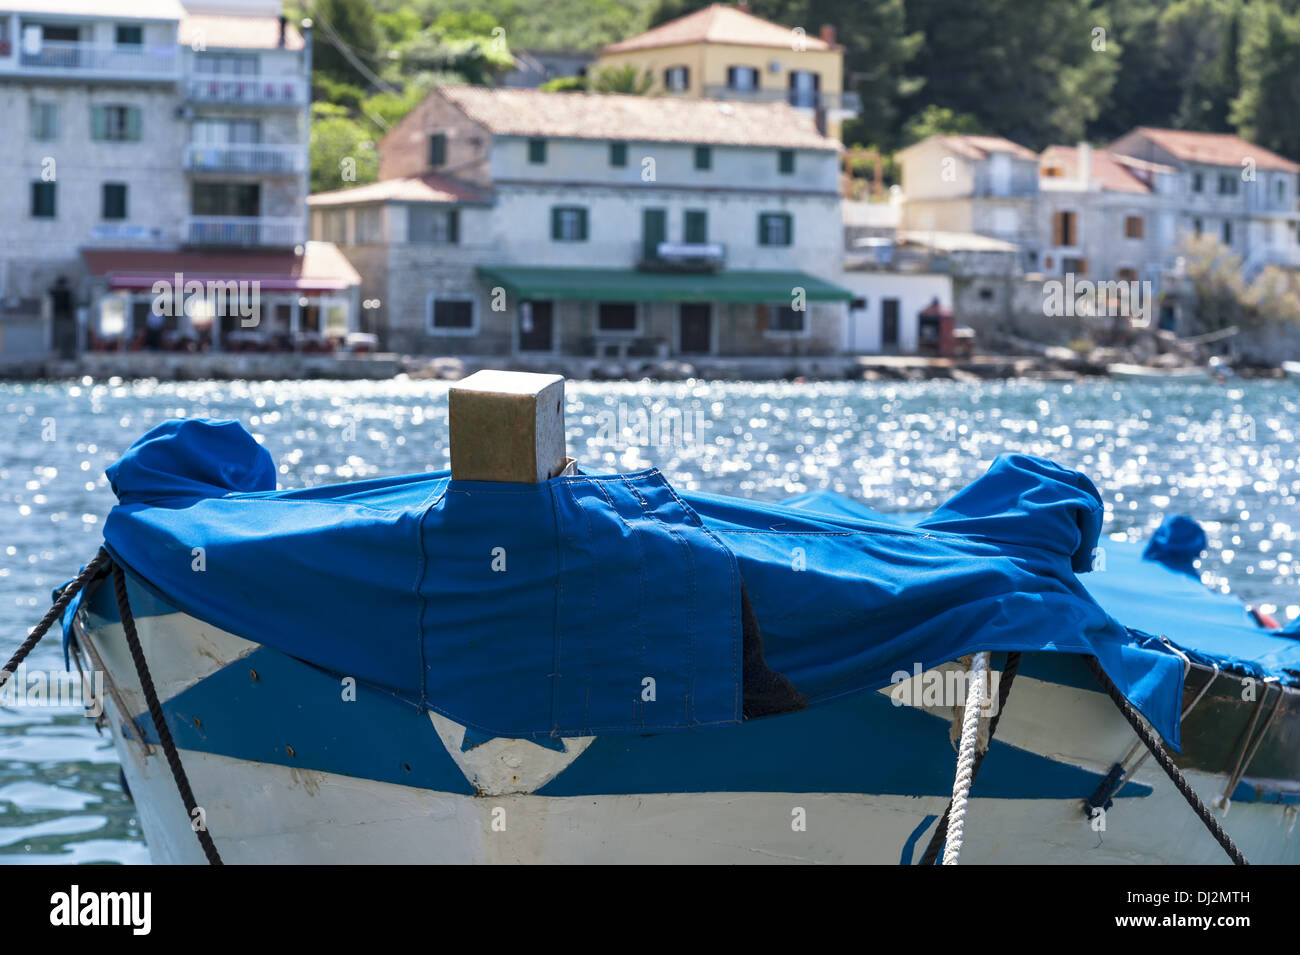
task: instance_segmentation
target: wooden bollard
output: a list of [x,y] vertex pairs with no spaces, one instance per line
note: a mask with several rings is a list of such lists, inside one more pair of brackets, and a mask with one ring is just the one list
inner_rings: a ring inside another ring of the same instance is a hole
[[462,480],[527,483],[540,483],[563,473],[572,463],[566,452],[564,420],[564,377],[551,374],[482,370],[451,386],[449,393],[449,424],[452,479]]

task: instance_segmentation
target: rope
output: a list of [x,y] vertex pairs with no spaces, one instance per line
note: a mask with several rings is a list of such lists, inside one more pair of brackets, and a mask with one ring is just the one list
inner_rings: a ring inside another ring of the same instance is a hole
[[[115,595],[126,639],[151,717],[173,778],[186,810],[188,818],[193,821],[198,807],[156,692],[137,633],[134,618],[129,606],[125,575],[120,565],[114,563],[112,570]],[[223,864],[212,838],[205,824],[195,831],[208,862],[213,865]]]
[[949,831],[944,850],[943,865],[957,865],[964,834],[964,824],[969,795],[974,779],[980,710],[983,702],[983,687],[988,672],[989,654],[986,650],[975,654],[970,668],[957,765],[949,816]]
[[[1248,739],[1244,742],[1235,767],[1222,794],[1216,802],[1217,806],[1223,809],[1225,817],[1230,808],[1232,795],[1247,771],[1259,747],[1277,715],[1286,694],[1285,689],[1279,684],[1277,697],[1272,708],[1252,743]],[[1270,684],[1264,683],[1265,690],[1256,707],[1250,725],[1253,729]]]
[[18,667],[45,635],[54,622],[60,619],[73,598],[80,592],[89,581],[95,578],[110,560],[109,555],[102,548],[77,576],[64,587],[49,610],[10,659],[0,674],[0,687],[7,683]]
[[[990,749],[1001,716],[1008,700],[1010,689],[1019,666],[1021,656],[1021,652],[1010,652],[1008,656],[1002,672],[999,688],[999,699],[998,710],[990,720],[989,729],[989,745]],[[935,865],[947,837],[952,808],[951,800],[941,818],[918,865]],[[987,754],[987,750],[978,753],[971,775],[972,785]]]
[[1244,855],[1234,843],[1168,755],[1160,741],[1145,724],[1139,714],[1125,698],[1103,670],[1095,657],[1087,657],[1087,663],[1089,668],[1128,722],[1185,799],[1232,860],[1239,865],[1249,864]]

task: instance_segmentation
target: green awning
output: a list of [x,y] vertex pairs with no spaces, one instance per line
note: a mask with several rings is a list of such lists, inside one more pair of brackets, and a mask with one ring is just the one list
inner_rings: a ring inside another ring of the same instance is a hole
[[684,301],[789,304],[797,288],[805,289],[806,301],[849,301],[854,297],[850,291],[801,271],[725,271],[717,273],[676,272],[655,272],[635,270],[549,267],[479,266],[477,275],[490,285],[500,285],[518,299],[553,300],[645,301]]

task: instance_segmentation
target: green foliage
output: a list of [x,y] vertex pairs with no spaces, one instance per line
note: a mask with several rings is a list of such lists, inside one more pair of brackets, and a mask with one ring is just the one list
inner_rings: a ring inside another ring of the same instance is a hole
[[374,12],[368,0],[317,0],[313,5],[313,16],[321,22],[316,24],[313,69],[337,81],[354,84],[365,84],[365,77],[339,49],[337,45],[344,45],[367,67],[373,70],[377,62],[379,41]]
[[1291,158],[1300,157],[1300,63],[1300,10],[1288,11],[1272,0],[1255,0],[1243,10],[1239,68],[1241,81],[1240,90],[1231,107],[1231,118],[1242,136]]
[[542,83],[539,87],[540,91],[551,92],[587,92],[587,83],[585,77],[577,76],[563,76],[553,78]]
[[591,91],[601,93],[617,93],[639,95],[645,95],[653,85],[653,76],[648,70],[640,74],[632,63],[618,67],[609,67],[596,71],[590,82]]
[[968,114],[958,114],[949,108],[933,105],[929,105],[906,122],[903,129],[903,141],[907,144],[917,142],[933,135],[974,134],[985,132],[979,120]]
[[313,105],[310,141],[310,188],[313,193],[339,189],[376,181],[378,173],[378,157],[372,132],[366,125],[350,117],[344,107],[329,103],[317,103]]

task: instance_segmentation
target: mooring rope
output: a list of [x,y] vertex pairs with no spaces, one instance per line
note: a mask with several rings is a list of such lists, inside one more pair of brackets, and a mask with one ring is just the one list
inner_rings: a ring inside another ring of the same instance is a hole
[[964,824],[969,795],[973,783],[980,714],[984,693],[984,684],[988,674],[989,652],[982,651],[975,654],[970,668],[957,765],[949,816],[948,836],[944,848],[943,865],[957,865],[964,836]]
[[[52,606],[11,658],[0,675],[0,687],[6,682],[64,612],[75,596],[106,568],[111,569],[116,600],[128,646],[145,698],[168,764],[192,824],[198,807],[160,703],[139,640],[126,589],[125,574],[102,547],[81,572],[60,591]],[[223,864],[204,820],[203,825],[196,829],[197,837],[209,863],[215,865]]]
[[77,576],[64,587],[51,607],[10,659],[0,674],[0,688],[4,685],[16,671],[19,666],[45,635],[54,622],[60,619],[73,598],[81,591],[90,580],[94,579],[111,560],[106,551],[101,548],[96,555]]
[[[1017,651],[1009,653],[1000,677],[998,709],[990,719],[988,741],[990,749],[997,729],[1000,718],[1008,700],[1011,687],[1016,675],[1022,654]],[[953,804],[951,799],[940,820],[918,865],[935,865],[947,837]],[[972,785],[988,752],[988,748],[977,754],[971,773]]]
[[1239,865],[1249,865],[1248,861],[1166,752],[1161,742],[1147,726],[1138,712],[1128,701],[1106,674],[1096,658],[1089,656],[1087,660],[1088,667],[1161,767],[1207,828],[1234,862]]

